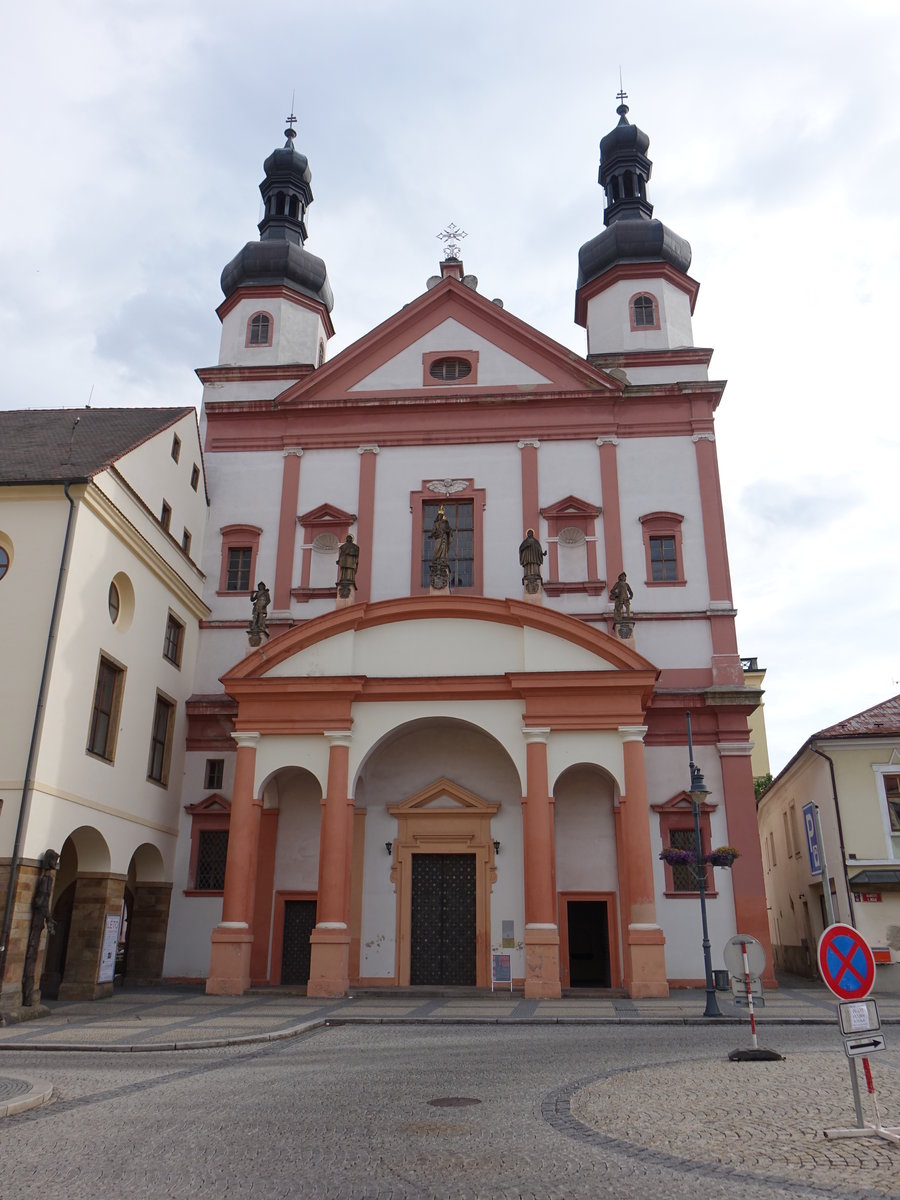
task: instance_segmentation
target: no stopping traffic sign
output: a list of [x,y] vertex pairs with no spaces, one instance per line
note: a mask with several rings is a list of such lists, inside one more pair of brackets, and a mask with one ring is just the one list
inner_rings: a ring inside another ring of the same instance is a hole
[[825,929],[819,940],[817,951],[817,960],[821,976],[831,992],[843,1001],[860,1000],[867,996],[873,987],[875,976],[874,956],[867,942],[853,927],[843,924],[834,924]]

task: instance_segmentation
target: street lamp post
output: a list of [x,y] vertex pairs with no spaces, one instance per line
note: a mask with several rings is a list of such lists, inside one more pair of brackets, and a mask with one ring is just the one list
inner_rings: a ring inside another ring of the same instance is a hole
[[703,1016],[708,1017],[718,1017],[722,1015],[717,1004],[711,964],[711,957],[706,905],[706,883],[700,823],[700,805],[710,793],[706,787],[701,770],[694,764],[691,721],[691,713],[687,710],[686,715],[690,770],[690,791],[694,819],[696,854],[696,865],[701,912],[702,928],[702,941],[706,986],[706,1006]]

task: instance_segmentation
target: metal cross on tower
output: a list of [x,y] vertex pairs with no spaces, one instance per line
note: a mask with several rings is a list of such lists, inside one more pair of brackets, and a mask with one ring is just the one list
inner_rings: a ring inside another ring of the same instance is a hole
[[458,227],[455,223],[451,222],[435,236],[445,243],[445,255],[447,260],[458,260],[460,256],[460,247],[458,242],[467,237],[467,232]]

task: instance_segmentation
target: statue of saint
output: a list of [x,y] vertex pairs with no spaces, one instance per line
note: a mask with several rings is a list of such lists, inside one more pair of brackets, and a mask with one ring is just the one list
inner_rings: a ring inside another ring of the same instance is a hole
[[521,543],[519,549],[519,558],[523,571],[523,584],[527,594],[536,594],[541,588],[541,568],[545,556],[541,546],[534,534],[534,530],[530,527],[526,533],[526,537]]
[[339,550],[339,556],[336,562],[339,569],[336,584],[339,596],[344,599],[349,598],[351,589],[356,590],[355,577],[358,569],[359,553],[359,546],[355,544],[352,536],[348,533]]
[[609,597],[614,603],[614,621],[631,620],[631,601],[633,597],[633,590],[627,582],[625,571],[619,574],[617,581],[609,590]]
[[265,584],[261,580],[255,591],[251,594],[252,614],[248,630],[251,645],[256,646],[260,645],[262,638],[268,638],[267,619],[267,611],[271,601],[271,595]]
[[452,528],[445,515],[443,505],[440,505],[434,520],[430,536],[433,543],[432,557],[430,565],[430,582],[432,589],[441,590],[448,587],[450,574],[449,561],[449,553],[453,532]]

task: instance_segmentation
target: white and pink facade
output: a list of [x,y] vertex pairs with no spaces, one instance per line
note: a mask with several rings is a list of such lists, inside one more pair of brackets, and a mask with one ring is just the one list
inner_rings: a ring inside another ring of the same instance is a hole
[[[729,843],[742,851],[732,870],[710,869],[709,915],[714,967],[736,929],[769,942],[746,719],[760,699],[744,682],[738,653],[715,444],[714,415],[725,385],[707,378],[711,351],[693,347],[691,324],[698,286],[687,274],[691,249],[650,215],[646,139],[623,112],[618,126],[600,145],[607,229],[581,250],[575,319],[587,329],[588,357],[580,358],[479,294],[458,259],[446,259],[426,291],[328,363],[332,299],[323,264],[305,250],[310,168],[291,142],[267,159],[261,236],[225,268],[220,363],[198,372],[204,385],[202,426],[211,515],[205,551],[206,603],[189,721],[181,829],[164,972],[168,978],[206,978],[209,991],[236,993],[263,983],[307,984],[310,995],[336,996],[354,986],[491,985],[492,954],[505,953],[527,996],[550,997],[571,986],[624,988],[633,996],[657,996],[703,978],[696,883],[658,856],[693,830],[684,713],[692,714],[696,758],[711,793],[702,815],[705,849]],[[453,529],[448,587],[432,586],[430,533],[440,505]],[[540,591],[524,591],[518,546],[530,528],[545,550]],[[260,580],[269,588],[268,637],[256,650],[247,645],[252,594]],[[335,587],[339,546],[350,534],[360,549],[354,589],[343,599]],[[634,626],[617,620],[608,591],[626,573]]]

